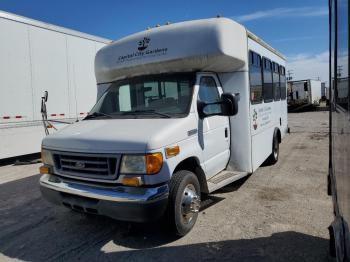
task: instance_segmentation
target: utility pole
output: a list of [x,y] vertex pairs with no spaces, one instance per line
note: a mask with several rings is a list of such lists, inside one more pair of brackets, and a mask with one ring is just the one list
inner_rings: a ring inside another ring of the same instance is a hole
[[291,81],[293,79],[292,74],[293,76],[293,71],[295,70],[288,70],[287,72],[288,78],[287,76],[287,81]]
[[343,70],[343,66],[342,65],[338,65],[340,66],[337,66],[337,75],[340,79],[341,75],[341,74]]

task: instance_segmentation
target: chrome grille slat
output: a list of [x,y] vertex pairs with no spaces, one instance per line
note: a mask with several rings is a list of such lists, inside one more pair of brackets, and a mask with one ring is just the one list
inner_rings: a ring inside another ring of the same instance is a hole
[[80,153],[60,152],[56,151],[58,152],[53,152],[54,156],[55,166],[55,171],[60,175],[78,179],[96,181],[102,181],[111,182],[116,180],[118,176],[118,170],[120,155],[100,154],[88,154]]
[[[108,172],[108,168],[89,168],[85,167],[84,170],[89,171],[104,172]],[[65,165],[62,164],[61,167],[64,168],[79,170],[81,170],[81,168],[73,166]]]
[[[88,160],[84,160],[85,163],[94,164],[106,164],[105,161],[96,161]],[[61,156],[61,161],[70,162],[75,162],[78,160],[70,159],[66,159],[62,157]]]

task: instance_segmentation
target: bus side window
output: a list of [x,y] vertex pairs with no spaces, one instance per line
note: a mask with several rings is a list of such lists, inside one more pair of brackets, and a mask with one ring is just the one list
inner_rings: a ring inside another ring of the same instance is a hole
[[274,99],[275,101],[279,101],[281,99],[280,88],[279,70],[279,65],[277,63],[273,62],[273,89]]
[[261,59],[260,55],[257,54],[251,51],[250,50],[249,56],[250,60],[249,67],[250,90],[250,95],[251,103],[253,104],[257,104],[262,102],[263,93],[262,90],[262,76],[261,63]]
[[263,86],[264,102],[272,102],[273,100],[273,90],[272,71],[272,64],[270,60],[266,58],[263,58]]
[[280,66],[280,77],[281,99],[284,100],[286,99],[286,95],[287,91],[286,90],[286,85],[285,68],[282,66]]

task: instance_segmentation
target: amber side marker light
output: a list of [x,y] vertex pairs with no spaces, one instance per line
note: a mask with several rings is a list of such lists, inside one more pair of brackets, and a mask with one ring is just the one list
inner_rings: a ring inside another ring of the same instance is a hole
[[163,162],[163,158],[162,153],[149,153],[151,154],[146,154],[145,159],[146,157],[146,170],[147,174],[152,175],[150,174],[155,174],[159,172],[162,166]]
[[124,177],[122,180],[122,184],[126,186],[132,186],[137,187],[141,185],[141,181],[140,177]]
[[165,149],[166,153],[166,157],[169,158],[170,158],[179,154],[180,152],[180,147],[178,146],[172,146],[174,147],[169,147]]
[[39,170],[40,174],[49,174],[49,167],[45,166],[40,166]]

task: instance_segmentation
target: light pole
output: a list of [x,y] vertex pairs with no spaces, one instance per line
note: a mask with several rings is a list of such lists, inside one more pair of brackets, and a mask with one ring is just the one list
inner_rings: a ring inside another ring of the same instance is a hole
[[287,81],[291,81],[293,79],[292,74],[293,76],[293,71],[295,70],[288,70],[287,72],[288,78],[287,76]]

